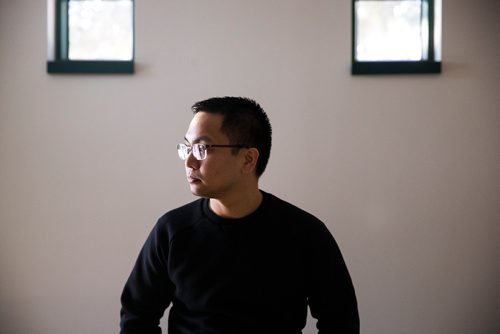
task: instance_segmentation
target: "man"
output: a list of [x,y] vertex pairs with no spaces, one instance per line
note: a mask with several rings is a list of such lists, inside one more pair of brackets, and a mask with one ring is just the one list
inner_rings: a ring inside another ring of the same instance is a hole
[[264,110],[253,100],[237,97],[221,97],[198,102],[192,108],[194,115],[184,138],[185,142],[177,146],[180,158],[184,160],[187,178],[191,192],[200,199],[169,212],[159,219],[144,245],[122,294],[121,333],[161,333],[159,321],[167,307],[171,306],[168,321],[168,334],[246,334],[275,333],[292,334],[301,333],[305,325],[308,305],[317,323],[318,333],[359,333],[359,318],[353,285],[340,251],[331,234],[323,223],[308,213],[259,189],[258,182],[267,165],[271,147],[271,126]]

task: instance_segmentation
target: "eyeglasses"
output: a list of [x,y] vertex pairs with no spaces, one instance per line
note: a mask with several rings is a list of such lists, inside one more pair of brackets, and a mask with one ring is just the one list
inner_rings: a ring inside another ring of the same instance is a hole
[[205,160],[207,156],[207,150],[210,148],[216,148],[220,147],[229,148],[243,148],[249,146],[243,145],[227,145],[205,144],[198,143],[191,145],[181,144],[177,144],[177,150],[180,160],[186,160],[191,152],[192,152],[195,159],[200,160]]

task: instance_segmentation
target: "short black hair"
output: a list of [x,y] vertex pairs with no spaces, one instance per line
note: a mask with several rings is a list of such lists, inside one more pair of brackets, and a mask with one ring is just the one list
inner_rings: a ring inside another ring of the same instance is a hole
[[239,144],[251,147],[255,147],[259,152],[259,156],[256,167],[256,174],[259,178],[263,173],[269,160],[272,142],[272,128],[268,116],[261,106],[255,101],[249,98],[243,97],[215,97],[197,102],[192,106],[193,113],[204,112],[220,114],[224,117],[221,130],[232,142],[232,144]]

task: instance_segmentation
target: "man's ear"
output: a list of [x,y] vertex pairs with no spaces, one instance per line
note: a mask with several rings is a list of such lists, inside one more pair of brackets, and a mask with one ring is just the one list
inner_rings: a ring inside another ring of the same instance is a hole
[[243,172],[244,173],[246,174],[255,172],[257,163],[259,157],[259,153],[258,149],[252,147],[247,149],[244,155],[244,159]]

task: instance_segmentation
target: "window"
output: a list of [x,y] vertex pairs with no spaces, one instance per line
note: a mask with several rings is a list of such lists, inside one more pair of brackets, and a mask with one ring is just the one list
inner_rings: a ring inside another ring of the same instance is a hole
[[414,73],[439,73],[441,69],[441,0],[352,0],[353,21],[352,40],[352,74]]
[[134,0],[48,0],[48,57],[47,72],[52,73],[134,73]]

